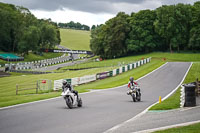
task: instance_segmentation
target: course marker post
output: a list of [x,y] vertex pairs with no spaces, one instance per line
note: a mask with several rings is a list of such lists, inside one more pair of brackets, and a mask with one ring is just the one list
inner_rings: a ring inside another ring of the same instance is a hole
[[161,101],[161,96],[159,96],[159,103],[161,103],[162,99]]

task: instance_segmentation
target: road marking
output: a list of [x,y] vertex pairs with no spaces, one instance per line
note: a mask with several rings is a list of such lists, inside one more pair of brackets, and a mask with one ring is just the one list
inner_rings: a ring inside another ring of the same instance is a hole
[[[153,106],[159,102],[157,100],[157,102],[151,105],[143,111],[137,115],[130,119],[126,121],[111,128],[104,132],[105,133],[114,132],[115,129],[116,131],[116,129],[121,127],[123,125],[129,122],[133,121],[137,119],[143,115]],[[176,91],[182,83],[187,75],[193,63],[193,61],[190,65],[183,78],[179,85],[166,96],[161,100],[165,100],[166,99]],[[140,78],[141,79],[144,77]]]
[[[0,108],[0,110],[8,109],[21,106],[25,105],[29,105],[30,104],[42,102],[56,99],[61,98],[61,96],[57,96],[59,97],[56,97],[48,99],[41,100],[32,102],[24,103],[10,106],[6,107],[4,107]],[[83,95],[96,92],[105,91],[116,89],[127,86],[127,84],[124,84],[126,85],[122,85],[117,87],[112,88],[100,89],[95,90],[88,92],[80,93],[80,95]],[[168,65],[168,62],[164,64],[159,67],[151,72],[145,75],[137,80],[135,81],[138,81],[146,77],[156,71],[160,69],[166,65],[167,63]]]
[[144,130],[135,132],[131,132],[134,133],[149,133],[162,130],[166,130],[167,129],[180,127],[185,126],[192,125],[193,124],[200,123],[200,120],[195,121],[189,122],[178,124],[167,126],[157,128]]

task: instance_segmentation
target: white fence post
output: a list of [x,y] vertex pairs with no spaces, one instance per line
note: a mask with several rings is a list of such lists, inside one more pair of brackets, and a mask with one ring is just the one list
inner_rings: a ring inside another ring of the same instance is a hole
[[185,92],[184,87],[185,86],[181,85],[181,89],[180,102],[180,106],[181,108],[184,107],[185,101]]

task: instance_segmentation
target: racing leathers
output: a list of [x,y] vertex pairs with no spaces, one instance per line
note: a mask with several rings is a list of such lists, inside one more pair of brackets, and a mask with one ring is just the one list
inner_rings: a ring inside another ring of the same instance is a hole
[[74,90],[72,86],[69,84],[65,84],[67,85],[63,85],[62,88],[63,92],[65,88],[69,88],[70,91],[76,95],[77,95],[77,101],[78,99],[78,91]]
[[[128,86],[127,87],[132,90],[136,89],[136,87],[135,89],[136,85],[138,85],[138,83],[133,81],[129,81],[128,84]],[[139,93],[137,89],[136,91],[136,95],[140,94]]]

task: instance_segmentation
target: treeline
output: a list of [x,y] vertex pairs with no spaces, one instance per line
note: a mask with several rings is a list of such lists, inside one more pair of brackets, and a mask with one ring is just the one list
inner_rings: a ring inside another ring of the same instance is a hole
[[185,4],[169,5],[170,6],[165,5],[154,10],[144,10],[128,15],[123,12],[118,13],[115,17],[109,20],[104,24],[98,27],[95,27],[91,34],[91,38],[90,45],[91,49],[95,54],[100,56],[104,58],[113,58],[133,54],[142,53],[146,53],[154,51],[167,51],[174,52],[187,51],[200,52],[200,3],[199,1],[192,5]]
[[90,27],[86,25],[82,24],[78,22],[76,23],[72,21],[68,22],[70,23],[58,23],[58,26],[61,28],[66,28],[80,30],[84,30],[89,31],[90,29]]
[[50,20],[37,19],[27,8],[17,6],[9,4],[0,3],[0,51],[11,52],[19,53],[19,54],[23,55],[28,54],[29,50],[34,52],[39,53],[41,48],[54,48],[56,44],[60,44],[60,33],[55,23]]

